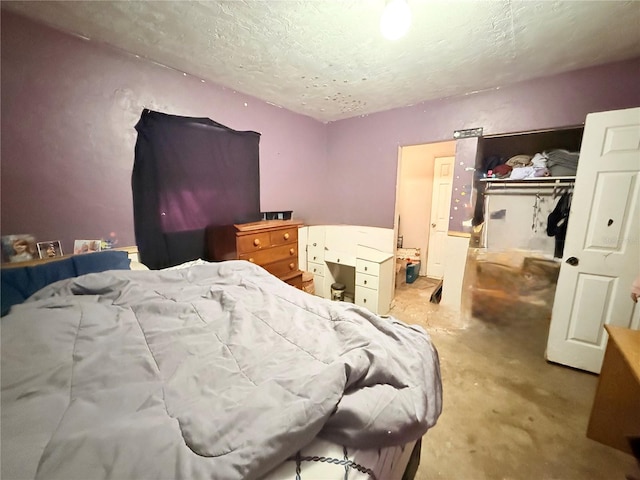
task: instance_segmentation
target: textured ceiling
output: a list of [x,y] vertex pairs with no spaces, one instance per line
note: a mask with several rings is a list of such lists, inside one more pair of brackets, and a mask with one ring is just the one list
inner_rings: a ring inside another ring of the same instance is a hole
[[239,1],[105,1],[71,2],[64,1],[26,2],[2,1],[2,8],[15,11],[65,31],[114,46],[178,70],[326,122],[415,104],[427,100],[466,94],[534,78],[600,64],[640,56],[640,1],[455,1],[408,0],[413,13],[413,24],[407,36],[394,42],[383,39],[379,32],[379,18],[385,0]]

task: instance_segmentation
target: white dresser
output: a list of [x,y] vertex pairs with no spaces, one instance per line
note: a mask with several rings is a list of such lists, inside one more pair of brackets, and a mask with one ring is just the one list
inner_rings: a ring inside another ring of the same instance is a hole
[[393,229],[344,225],[306,226],[305,248],[300,247],[301,257],[306,250],[306,258],[300,260],[301,267],[314,274],[314,285],[316,295],[326,298],[331,298],[331,285],[336,282],[344,284],[346,288],[346,296],[353,298],[355,304],[369,309],[374,313],[383,315],[388,313],[393,296],[394,276]]

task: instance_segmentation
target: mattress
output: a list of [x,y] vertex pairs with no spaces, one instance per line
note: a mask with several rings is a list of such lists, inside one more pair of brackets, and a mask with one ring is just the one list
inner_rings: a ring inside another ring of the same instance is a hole
[[283,480],[287,479],[312,480],[401,480],[416,442],[411,442],[403,445],[378,449],[361,449],[343,446],[317,438],[308,446],[299,451],[296,455],[290,458],[268,474],[261,480]]

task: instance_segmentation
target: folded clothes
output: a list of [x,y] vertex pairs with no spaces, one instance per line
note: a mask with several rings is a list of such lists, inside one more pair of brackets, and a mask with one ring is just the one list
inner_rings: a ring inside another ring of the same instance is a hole
[[577,168],[579,157],[579,152],[571,152],[561,149],[556,149],[545,152],[548,158],[547,165],[551,172],[551,176],[575,176],[577,172]]
[[504,164],[495,167],[493,171],[496,175],[497,178],[505,178],[509,177],[512,170],[512,167],[508,165]]
[[531,166],[525,167],[518,167],[514,168],[511,172],[510,179],[517,180],[540,177],[549,176],[549,171],[546,167],[538,168]]
[[534,173],[534,177],[546,177],[551,175],[549,169],[548,169],[545,167],[539,168],[535,168],[534,166],[535,169]]
[[547,166],[547,162],[548,156],[544,153],[536,153],[532,159],[531,158],[531,163],[533,167],[541,168],[545,168]]
[[555,149],[547,152],[543,152],[547,159],[552,161],[558,164],[569,165],[577,165],[579,158],[579,152],[570,152],[566,150],[562,149]]
[[520,154],[521,155],[516,155],[512,157],[507,160],[506,164],[514,168],[519,167],[524,167],[530,165],[532,157],[530,155]]
[[510,178],[515,180],[524,179],[533,176],[534,172],[535,171],[533,167],[514,167],[511,173]]

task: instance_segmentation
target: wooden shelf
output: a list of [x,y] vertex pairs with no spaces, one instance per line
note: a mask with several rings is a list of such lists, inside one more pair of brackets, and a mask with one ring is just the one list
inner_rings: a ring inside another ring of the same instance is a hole
[[21,262],[10,262],[2,264],[1,268],[10,268],[19,267],[34,266],[66,259],[74,256],[83,255],[92,255],[90,254],[111,251],[125,251],[131,260],[133,255],[133,257],[137,258],[138,252],[137,246],[128,246],[126,247],[115,247],[111,249],[106,249],[96,252],[92,252],[81,254],[68,254],[61,256],[38,259],[34,259]]

